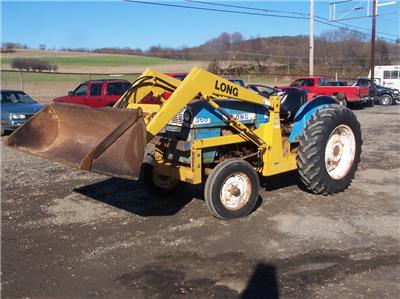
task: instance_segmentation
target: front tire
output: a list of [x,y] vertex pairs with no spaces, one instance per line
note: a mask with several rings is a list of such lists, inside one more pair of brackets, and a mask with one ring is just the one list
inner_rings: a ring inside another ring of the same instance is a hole
[[149,194],[155,196],[172,196],[183,186],[183,182],[171,177],[164,176],[154,171],[155,165],[156,163],[152,155],[149,154],[143,163],[140,176],[139,181],[145,191]]
[[392,104],[392,97],[389,95],[385,95],[387,94],[383,95],[382,95],[379,100],[379,104],[383,106],[388,106]]
[[259,194],[259,181],[258,174],[248,162],[240,159],[231,159],[219,163],[208,177],[206,181],[204,195],[207,206],[212,214],[217,218],[225,220],[242,217],[246,216],[252,212],[257,202]]
[[297,160],[298,168],[301,180],[308,190],[316,194],[321,194],[326,195],[336,193],[344,190],[350,185],[358,166],[360,160],[362,141],[360,125],[352,111],[346,108],[335,105],[331,105],[318,111],[307,124],[300,138]]

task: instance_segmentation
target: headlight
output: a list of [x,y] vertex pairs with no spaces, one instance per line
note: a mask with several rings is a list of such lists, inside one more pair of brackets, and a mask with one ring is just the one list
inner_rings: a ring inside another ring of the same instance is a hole
[[192,119],[193,115],[192,117],[192,111],[190,110],[186,110],[183,115],[183,118],[184,122],[189,123]]
[[23,114],[11,114],[10,117],[12,120],[17,120],[24,119],[27,117]]

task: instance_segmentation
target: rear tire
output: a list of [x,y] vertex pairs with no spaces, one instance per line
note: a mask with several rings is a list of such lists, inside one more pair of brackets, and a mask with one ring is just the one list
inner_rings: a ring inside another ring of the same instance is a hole
[[240,159],[231,159],[222,162],[217,165],[209,176],[206,181],[204,195],[207,206],[212,214],[217,218],[227,220],[246,216],[252,212],[257,202],[259,195],[259,181],[258,174],[248,162]]
[[159,174],[154,171],[155,161],[153,156],[149,154],[146,158],[142,165],[139,181],[143,188],[148,194],[156,196],[172,196],[183,186],[183,182],[171,177],[164,176]]
[[383,106],[388,106],[392,104],[392,97],[389,95],[385,95],[387,94],[383,95],[379,98],[379,104]]
[[331,105],[318,111],[307,124],[300,138],[297,160],[298,169],[301,180],[308,190],[316,194],[321,194],[326,195],[336,193],[345,190],[351,183],[360,160],[362,141],[360,125],[352,111],[347,108],[336,105]]

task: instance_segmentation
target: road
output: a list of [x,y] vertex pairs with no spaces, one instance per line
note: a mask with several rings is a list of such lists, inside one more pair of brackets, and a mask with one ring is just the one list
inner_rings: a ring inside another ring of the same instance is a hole
[[247,218],[224,222],[211,217],[202,198],[202,187],[187,187],[175,198],[149,198],[136,182],[97,175],[67,168],[2,147],[1,151],[2,171],[2,256],[2,298],[207,298],[398,298],[400,291],[400,144],[400,106],[378,107],[355,111],[362,126],[364,144],[361,164],[352,185],[346,192],[327,197],[312,195],[299,188],[297,176],[293,173],[263,180],[259,207]]

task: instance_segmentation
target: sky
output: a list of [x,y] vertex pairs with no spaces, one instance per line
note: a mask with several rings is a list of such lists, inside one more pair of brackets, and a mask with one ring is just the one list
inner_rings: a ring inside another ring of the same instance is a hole
[[[64,47],[93,49],[103,47],[126,47],[146,49],[153,45],[159,45],[177,48],[187,46],[196,46],[224,32],[241,32],[245,38],[287,35],[309,35],[309,20],[280,18],[206,11],[151,5],[115,0],[108,1],[40,1],[1,1],[1,36],[2,42],[19,42],[33,48],[38,48],[40,44],[45,44],[49,48],[60,48]],[[310,1],[230,1],[218,2],[210,0],[208,2],[274,10],[282,10],[305,14],[309,13]],[[400,14],[399,0],[395,6],[383,7],[377,12],[383,15],[377,18],[377,26],[378,36],[394,39],[399,36],[400,28],[399,22]],[[158,3],[243,11],[257,13],[261,11],[213,6],[185,1],[150,0]],[[365,8],[354,11],[346,17],[365,16],[366,0],[353,1],[348,7],[337,7],[338,16],[343,15],[341,11],[357,6]],[[329,18],[329,2],[315,0],[315,13],[318,17]],[[342,20],[343,23],[364,28],[371,28],[371,18]],[[315,33],[320,34],[323,30],[334,29],[324,24],[315,23]],[[383,14],[397,9],[397,14]],[[342,24],[332,22],[332,24],[342,26]],[[385,35],[378,32],[388,33],[392,35]],[[295,14],[289,13],[293,16],[300,16]]]

